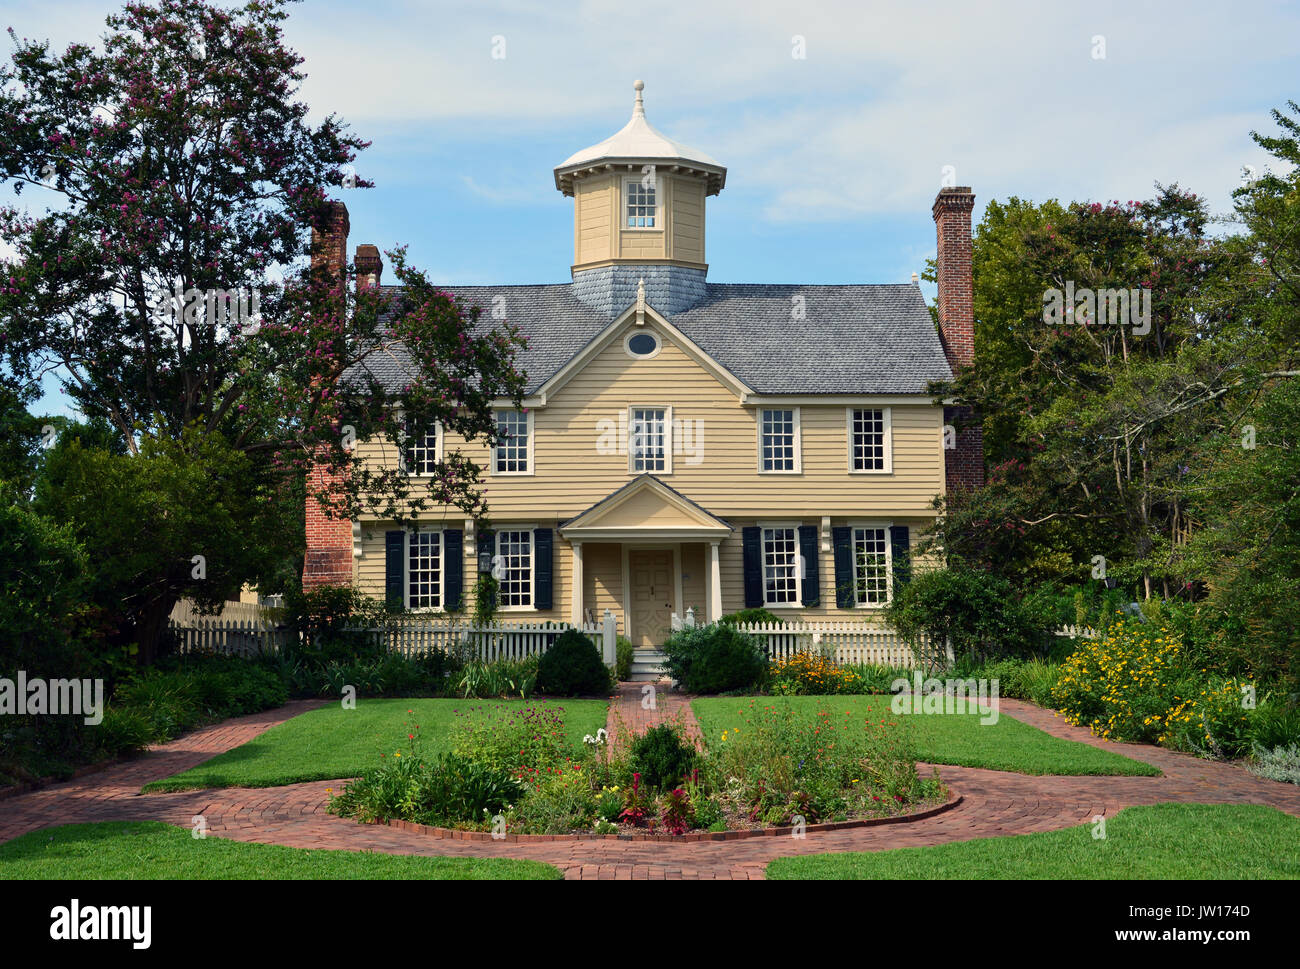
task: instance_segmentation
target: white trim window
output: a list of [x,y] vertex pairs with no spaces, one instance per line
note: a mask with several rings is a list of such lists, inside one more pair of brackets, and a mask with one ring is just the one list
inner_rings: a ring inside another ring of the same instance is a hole
[[852,527],[852,543],[855,581],[854,586],[856,606],[862,608],[885,606],[890,600],[891,551],[888,526],[882,525],[863,525]]
[[658,201],[657,182],[654,178],[644,177],[632,177],[624,180],[624,229],[654,229],[658,227]]
[[630,473],[671,473],[672,444],[671,439],[671,408],[634,406],[629,408],[627,435],[627,449]]
[[408,474],[418,476],[433,475],[442,459],[442,430],[440,425],[436,425],[432,430],[423,433],[413,432],[408,421],[402,451],[402,469]]
[[407,531],[406,566],[406,608],[410,610],[441,610],[443,603],[444,560],[441,530]]
[[759,473],[799,473],[801,469],[801,447],[800,408],[760,409],[758,413],[759,447]]
[[801,604],[801,585],[798,532],[795,526],[762,527],[763,578],[764,604],[769,607],[795,607]]
[[501,409],[496,411],[496,426],[499,440],[494,449],[492,464],[492,474],[499,476],[532,474],[533,430],[533,412]]
[[533,552],[533,530],[529,528],[498,531],[495,538],[496,552],[493,564],[493,575],[499,584],[499,602],[503,610],[533,608],[533,567],[535,558]]
[[892,473],[892,433],[890,408],[850,408],[846,410],[849,446],[849,472],[854,473]]

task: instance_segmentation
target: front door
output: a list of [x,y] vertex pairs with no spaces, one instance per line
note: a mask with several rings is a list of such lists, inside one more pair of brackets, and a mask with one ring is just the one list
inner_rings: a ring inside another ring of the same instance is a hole
[[630,637],[634,647],[647,648],[663,644],[671,633],[674,582],[673,565],[674,556],[672,549],[631,549],[629,553],[630,593]]

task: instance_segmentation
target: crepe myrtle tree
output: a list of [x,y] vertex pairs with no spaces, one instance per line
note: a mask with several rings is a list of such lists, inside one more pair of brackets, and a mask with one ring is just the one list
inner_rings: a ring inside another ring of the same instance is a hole
[[[483,319],[481,306],[462,303],[430,282],[423,272],[408,265],[404,246],[385,252],[401,287],[354,286],[355,266],[340,276],[313,271],[269,297],[270,312],[250,350],[245,380],[251,392],[238,413],[276,443],[272,461],[286,473],[321,472],[309,478],[308,490],[330,514],[351,519],[363,512],[398,521],[414,522],[435,506],[452,506],[481,521],[488,510],[478,487],[483,470],[460,450],[446,450],[428,474],[412,475],[401,457],[412,438],[438,427],[468,441],[497,441],[493,402],[504,398],[520,404],[526,379],[513,358],[525,341],[513,325]],[[370,440],[388,444],[388,459],[373,460],[355,445]],[[399,386],[382,379],[396,364],[405,375]]]
[[[361,465],[350,441],[380,434],[399,442],[406,426],[443,426],[468,438],[495,433],[489,402],[502,396],[519,402],[524,384],[512,361],[520,340],[509,325],[479,326],[477,308],[461,306],[406,264],[403,252],[390,253],[403,289],[353,291],[354,267],[339,271],[310,240],[327,234],[332,216],[331,188],[372,186],[349,169],[366,145],[332,115],[313,127],[299,99],[302,59],[282,42],[285,0],[254,0],[230,10],[199,0],[161,0],[154,4],[132,3],[110,18],[100,47],[75,43],[58,55],[47,44],[16,39],[11,65],[0,66],[0,184],[47,194],[52,203],[38,214],[12,204],[0,207],[0,237],[17,255],[0,262],[0,360],[14,381],[34,385],[53,372],[86,418],[108,420],[133,457],[166,454],[177,460],[202,452],[205,436],[247,459],[262,488],[275,489],[275,475],[293,482],[308,465],[324,466],[329,510],[353,515],[363,505],[409,517],[438,502],[481,514],[477,467],[454,452],[430,475],[413,479],[395,469],[371,471]],[[149,610],[196,590],[188,572],[160,559],[155,573],[169,577]],[[410,381],[396,389],[370,377],[373,360],[395,356],[409,363]]]
[[[56,206],[35,217],[11,205],[0,209],[0,234],[19,254],[4,268],[0,323],[5,360],[18,376],[35,378],[54,370],[65,379],[67,393],[88,416],[105,416],[136,451],[141,435],[177,436],[192,423],[248,441],[250,428],[225,428],[247,390],[238,377],[245,349],[219,307],[208,307],[207,293],[264,295],[273,268],[291,265],[304,251],[305,228],[325,217],[327,188],[342,184],[345,167],[365,145],[332,116],[313,129],[304,122],[309,106],[292,98],[302,78],[299,57],[281,43],[282,2],[257,0],[230,12],[197,0],[164,0],[155,6],[134,3],[110,18],[101,50],[75,43],[59,56],[42,43],[17,40],[11,66],[0,69],[0,182],[12,184],[15,194],[36,185],[52,195]],[[178,288],[189,311],[171,305]]]

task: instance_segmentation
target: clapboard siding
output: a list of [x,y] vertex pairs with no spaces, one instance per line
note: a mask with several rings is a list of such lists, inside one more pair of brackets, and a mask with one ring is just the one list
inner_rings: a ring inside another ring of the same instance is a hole
[[[668,340],[654,359],[630,359],[618,337],[535,413],[535,474],[524,477],[485,477],[485,493],[493,515],[518,520],[541,513],[550,521],[570,518],[630,481],[626,454],[598,452],[603,420],[615,427],[629,404],[671,406],[673,418],[689,425],[681,440],[699,455],[674,453],[672,472],[661,478],[720,518],[790,515],[900,519],[909,517],[932,518],[931,499],[943,490],[942,408],[928,405],[892,405],[893,473],[886,475],[849,474],[845,406],[808,403],[801,405],[802,473],[797,475],[762,475],[757,472],[758,452],[755,408],[741,406],[734,392]],[[461,449],[484,467],[489,454],[482,444],[468,445],[448,434],[446,449]],[[361,444],[363,456],[372,461],[396,462],[396,449],[369,442]]]

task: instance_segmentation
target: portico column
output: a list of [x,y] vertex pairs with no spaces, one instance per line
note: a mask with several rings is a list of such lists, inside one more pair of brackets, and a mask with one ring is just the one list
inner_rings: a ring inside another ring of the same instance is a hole
[[710,542],[710,549],[711,560],[710,565],[709,607],[708,622],[715,622],[722,616],[722,604],[720,578],[720,542]]
[[582,544],[577,541],[572,541],[571,600],[571,623],[575,626],[582,626],[584,621],[583,610],[583,592],[584,586]]

